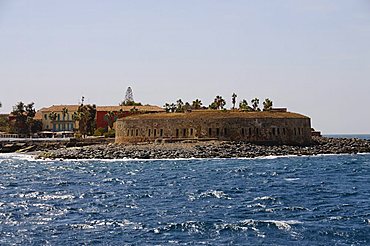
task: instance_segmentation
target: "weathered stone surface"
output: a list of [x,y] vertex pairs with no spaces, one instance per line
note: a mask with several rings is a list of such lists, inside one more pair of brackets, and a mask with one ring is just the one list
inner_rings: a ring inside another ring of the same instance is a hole
[[165,142],[197,140],[208,140],[213,139],[223,141],[240,141],[261,144],[269,144],[274,145],[278,144],[303,145],[307,145],[311,143],[311,127],[310,118],[299,114],[284,112],[246,112],[222,111],[212,110],[187,113],[166,113],[146,115],[139,115],[121,119],[116,122],[116,143],[161,142]]

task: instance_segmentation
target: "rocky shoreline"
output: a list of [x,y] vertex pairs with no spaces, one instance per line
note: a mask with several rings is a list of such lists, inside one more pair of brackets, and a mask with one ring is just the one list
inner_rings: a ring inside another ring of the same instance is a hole
[[314,137],[313,145],[307,146],[267,146],[241,142],[221,142],[217,141],[203,142],[164,143],[158,144],[154,143],[131,145],[103,144],[89,146],[69,148],[65,147],[54,150],[48,150],[36,154],[36,158],[67,159],[122,159],[126,158],[131,159],[163,159],[186,158],[251,158],[268,156],[303,155],[336,154],[347,154],[370,153],[370,140],[357,139]]

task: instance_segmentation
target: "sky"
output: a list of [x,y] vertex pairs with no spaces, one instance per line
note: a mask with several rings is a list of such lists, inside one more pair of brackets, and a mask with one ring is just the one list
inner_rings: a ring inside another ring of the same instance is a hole
[[118,105],[124,98],[127,87],[132,86],[135,101],[162,106],[165,102],[174,102],[180,98],[184,101],[192,101],[198,97],[206,105],[210,104],[216,95],[222,95],[227,101],[226,107],[231,107],[231,95],[235,92],[238,96],[237,100],[258,98],[262,101],[269,97],[276,107],[287,107],[289,111],[301,113],[312,118],[312,127],[326,134],[339,133],[370,134],[370,0],[167,0],[101,0],[0,0],[0,101],[2,105],[0,113],[8,113],[17,102],[34,102],[37,109],[55,104],[78,104],[84,95],[85,102],[100,105]]

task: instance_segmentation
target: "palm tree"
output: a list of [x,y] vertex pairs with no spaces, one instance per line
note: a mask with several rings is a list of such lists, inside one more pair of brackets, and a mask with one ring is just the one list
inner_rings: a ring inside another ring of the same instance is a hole
[[55,122],[57,118],[57,113],[53,111],[49,113],[49,118],[51,121],[53,126],[52,129],[54,133],[56,127]]
[[65,106],[62,110],[63,119],[64,121],[65,117],[68,113],[68,110]]
[[263,111],[270,111],[272,109],[273,103],[269,98],[266,98],[264,102],[263,103],[263,107],[264,105]]
[[237,96],[234,92],[232,95],[232,101],[233,107],[231,108],[235,109],[236,100]]
[[110,129],[113,129],[113,125],[117,118],[116,114],[112,111],[107,112],[104,116],[104,120],[107,122]]
[[192,108],[195,109],[200,109],[202,105],[202,104],[201,100],[197,99],[193,101],[192,104]]
[[239,104],[239,109],[243,111],[252,111],[252,109],[248,104],[247,100],[243,99]]
[[182,100],[180,99],[178,99],[176,103],[177,109],[176,107],[176,112],[183,112],[184,110],[184,104]]
[[226,101],[221,97],[223,96],[216,96],[215,100],[216,106],[217,104],[217,109],[224,109],[222,108],[226,105]]
[[251,100],[253,111],[260,111],[259,104],[259,99],[257,98],[255,98]]

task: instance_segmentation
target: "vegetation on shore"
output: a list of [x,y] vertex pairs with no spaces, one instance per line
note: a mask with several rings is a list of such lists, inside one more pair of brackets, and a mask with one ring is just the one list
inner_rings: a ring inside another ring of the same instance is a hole
[[[179,113],[193,110],[204,109],[220,110],[224,110],[226,105],[226,101],[221,95],[217,95],[212,103],[207,107],[203,105],[201,99],[195,99],[192,103],[186,102],[184,103],[182,99],[178,99],[175,103],[165,103],[163,107],[164,107],[165,111],[169,113]],[[257,98],[253,98],[251,101],[251,107],[246,99],[242,99],[239,104],[239,108],[236,108],[237,94],[233,93],[231,97],[232,106],[231,110],[237,110],[249,112],[270,111],[273,106],[273,102],[267,97],[263,103],[263,108],[262,111],[259,105],[261,101]]]

